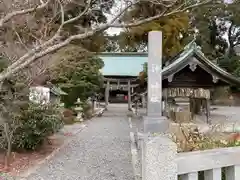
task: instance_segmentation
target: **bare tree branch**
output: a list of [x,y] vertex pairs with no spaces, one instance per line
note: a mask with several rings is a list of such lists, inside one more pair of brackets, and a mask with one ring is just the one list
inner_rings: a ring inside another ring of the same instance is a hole
[[8,71],[16,67],[20,64],[25,61],[25,59],[29,57],[38,51],[45,47],[50,45],[56,40],[60,37],[60,34],[64,26],[68,24],[78,20],[79,19],[84,15],[85,15],[88,10],[89,10],[91,2],[91,0],[89,0],[87,5],[83,12],[81,13],[77,16],[66,21],[64,21],[64,10],[62,5],[60,2],[62,24],[59,27],[57,31],[54,36],[47,41],[41,44],[28,52],[20,58],[14,63],[9,67]]
[[87,4],[84,10],[82,11],[84,12],[79,13],[79,15],[64,22],[63,25],[64,27],[64,25],[72,23],[78,20],[90,10],[91,12],[90,8],[92,0],[88,0]]
[[163,12],[155,16],[151,17],[141,20],[135,21],[137,22],[128,23],[124,24],[126,23],[115,23],[110,25],[110,27],[119,28],[125,28],[134,27],[150,22],[160,18],[165,17],[178,13],[187,11],[187,10],[195,8],[202,5],[205,5],[211,2],[211,0],[206,0],[200,3],[197,3],[193,5],[188,6],[182,9],[181,10],[181,6],[178,7],[172,11],[168,13],[166,13],[166,11]]
[[25,44],[23,42],[20,36],[16,30],[14,26],[13,29],[20,43],[25,49],[26,50],[28,51],[29,50]]
[[[133,3],[129,3],[118,13],[115,16],[111,21],[105,24],[100,24],[95,28],[86,32],[74,35],[67,37],[64,41],[60,41],[59,37],[61,36],[61,32],[64,26],[65,25],[76,21],[80,19],[84,15],[90,13],[93,9],[90,8],[92,0],[89,0],[84,10],[77,16],[70,19],[66,21],[64,19],[64,10],[63,6],[59,0],[61,15],[62,17],[61,24],[56,32],[50,39],[34,48],[30,50],[11,65],[4,71],[0,75],[0,81],[1,81],[15,73],[19,72],[21,69],[25,68],[35,61],[42,57],[46,55],[54,52],[67,45],[74,40],[80,40],[85,39],[92,36],[98,32],[100,32],[112,27],[117,28],[125,28],[137,26],[150,22],[157,19],[175,14],[180,12],[184,12],[190,9],[195,8],[199,6],[207,4],[211,2],[211,0],[205,0],[201,2],[190,5],[186,7],[182,7],[181,5],[177,7],[173,10],[169,12],[165,11],[155,16],[140,20],[137,20],[133,22],[125,23],[120,23],[116,22],[126,11],[134,5],[140,2],[140,1]],[[52,0],[48,0],[48,2],[50,1]]]
[[5,23],[7,22],[14,17],[20,15],[22,15],[33,12],[37,10],[39,10],[44,8],[52,1],[50,0],[46,0],[48,1],[44,3],[40,5],[39,5],[36,7],[22,10],[18,11],[14,11],[10,13],[9,13],[0,19],[0,26],[1,28],[4,24]]

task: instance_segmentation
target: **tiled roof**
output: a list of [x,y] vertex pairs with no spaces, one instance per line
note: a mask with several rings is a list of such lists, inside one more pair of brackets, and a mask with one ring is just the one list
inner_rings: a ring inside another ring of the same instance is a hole
[[[220,79],[230,84],[232,84],[240,86],[240,79],[227,72],[221,68],[219,66],[208,59],[201,50],[201,47],[197,46],[197,44],[193,41],[187,45],[182,52],[175,58],[176,59],[162,69],[162,73],[163,79],[167,78],[171,75],[176,73],[183,69],[184,67],[188,66],[191,61],[193,61],[198,64],[197,65],[205,70],[209,73],[216,76]],[[194,59],[190,57],[195,57],[195,59]]]
[[99,54],[99,56],[103,61],[104,62],[104,66],[103,69],[101,69],[102,74],[105,76],[138,76],[139,74],[143,69],[143,65],[146,61],[147,63],[147,54],[145,53],[103,53]]
[[[205,56],[201,50],[201,48],[196,44],[194,40],[185,46],[184,50],[171,60],[170,60],[168,65],[163,68],[162,73],[163,79],[167,78],[171,75],[177,73],[185,67],[189,65],[190,61],[194,61],[200,67],[207,71],[207,72],[216,76],[220,79],[228,83],[240,86],[240,79],[239,79],[227,72],[216,64],[211,61],[207,58]],[[105,65],[101,71],[104,76],[138,76],[143,69],[143,64],[148,61],[148,57],[147,53],[100,53],[99,56],[104,62]],[[194,56],[196,58],[190,58]]]
[[50,92],[53,93],[53,94],[58,96],[63,95],[67,95],[67,93],[62,90],[62,89],[58,87],[53,85],[50,89]]

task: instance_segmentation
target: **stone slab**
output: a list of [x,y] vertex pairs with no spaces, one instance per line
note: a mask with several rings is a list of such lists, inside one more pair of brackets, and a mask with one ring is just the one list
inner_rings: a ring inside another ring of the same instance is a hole
[[163,116],[159,117],[151,117],[145,116],[144,118],[143,116],[144,126],[144,132],[147,133],[164,133],[168,132],[169,128],[169,122],[167,118]]

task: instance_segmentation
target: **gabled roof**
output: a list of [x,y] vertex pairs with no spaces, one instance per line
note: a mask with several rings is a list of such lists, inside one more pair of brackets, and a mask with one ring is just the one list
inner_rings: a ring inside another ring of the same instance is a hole
[[57,96],[65,95],[69,95],[65,92],[59,87],[55,85],[50,82],[47,81],[43,84],[36,84],[36,81],[33,85],[33,82],[31,86],[34,87],[38,87],[36,86],[41,87],[46,87],[50,89],[50,93],[51,93]]
[[[163,77],[163,79],[167,79],[169,76],[178,72],[191,63],[195,63],[200,67],[209,73],[230,84],[232,84],[240,86],[240,79],[234,76],[227,72],[211,61],[207,58],[205,56],[201,50],[201,47],[197,46],[197,44],[193,41],[187,45],[184,49],[175,59],[170,61],[170,64],[166,65],[163,69],[162,73]],[[190,57],[195,57],[193,58]]]
[[147,60],[148,58],[147,53],[124,53],[120,52],[122,53],[102,53],[98,54],[98,58],[99,57],[103,60],[104,64],[104,67],[100,70],[104,76],[129,76],[138,77],[140,72],[143,70],[143,64],[148,61]]
[[59,87],[53,85],[50,89],[50,92],[57,96],[65,95],[69,95],[65,92]]
[[[201,47],[197,46],[194,40],[188,44],[180,53],[168,62],[170,64],[165,63],[165,67],[163,69],[162,73],[163,79],[167,79],[171,75],[176,73],[180,71],[191,63],[195,63],[207,72],[217,77],[221,80],[229,84],[240,86],[240,79],[232,75],[221,68],[216,64],[211,61],[205,56],[201,50]],[[104,76],[139,76],[139,74],[143,69],[143,64],[148,61],[148,53],[143,53],[135,52],[137,53],[121,52],[113,52],[107,53],[109,52],[104,52],[97,55],[103,60],[105,65],[101,71]]]

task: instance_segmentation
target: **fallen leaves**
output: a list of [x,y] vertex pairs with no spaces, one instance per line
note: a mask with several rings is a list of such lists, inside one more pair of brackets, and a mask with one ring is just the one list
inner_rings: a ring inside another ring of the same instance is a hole
[[[42,148],[37,151],[31,152],[22,152],[20,153],[14,152],[14,158],[12,158],[12,162],[11,162],[9,167],[8,168],[4,167],[4,152],[0,152],[0,173],[6,173],[12,176],[16,176],[33,166],[37,164],[40,161],[44,159],[49,155],[63,143],[63,140],[59,139],[51,139],[51,143],[47,142]],[[0,180],[1,180],[1,176],[0,175]]]

